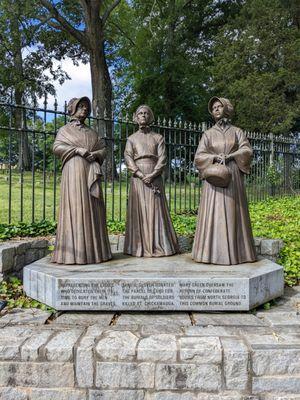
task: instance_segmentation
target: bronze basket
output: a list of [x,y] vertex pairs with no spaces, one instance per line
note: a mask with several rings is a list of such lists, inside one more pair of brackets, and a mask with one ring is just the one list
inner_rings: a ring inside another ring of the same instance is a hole
[[225,164],[224,166],[224,161],[223,159],[222,163],[216,163],[209,166],[205,169],[202,175],[203,179],[204,179],[211,184],[217,187],[228,187],[232,177],[231,171],[229,169]]

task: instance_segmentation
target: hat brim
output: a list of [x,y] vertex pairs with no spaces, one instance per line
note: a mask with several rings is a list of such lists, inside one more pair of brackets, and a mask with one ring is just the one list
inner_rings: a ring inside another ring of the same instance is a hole
[[78,98],[72,102],[72,103],[68,108],[68,112],[70,116],[74,115],[77,109],[78,105],[81,101],[86,101],[88,104],[88,117],[91,113],[91,103],[90,99],[86,96],[85,96]]
[[228,118],[231,118],[233,114],[234,110],[233,106],[229,99],[215,96],[211,98],[208,103],[208,110],[211,115],[213,115],[212,111],[213,105],[216,101],[218,101],[223,105],[224,109],[224,116]]
[[212,107],[215,102],[218,101],[224,106],[225,106],[221,99],[221,98],[215,96],[211,98],[208,103],[208,110],[211,115],[213,115],[212,112]]

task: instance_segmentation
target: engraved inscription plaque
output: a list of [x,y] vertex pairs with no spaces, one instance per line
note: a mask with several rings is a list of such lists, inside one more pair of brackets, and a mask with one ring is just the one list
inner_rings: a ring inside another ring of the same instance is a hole
[[247,291],[247,285],[241,285],[241,282],[225,281],[220,280],[211,282],[203,280],[185,280],[173,281],[169,280],[140,282],[127,280],[128,281],[112,281],[104,280],[100,282],[73,282],[69,280],[60,280],[58,285],[57,298],[57,307],[62,308],[71,309],[75,307],[80,307],[80,309],[90,309],[94,307],[102,309],[152,310],[153,309],[178,309],[185,310],[210,308],[211,309],[240,309],[246,306],[249,299],[249,291]]
[[40,260],[24,268],[24,289],[29,296],[49,305],[58,310],[96,310],[111,311],[130,310],[135,311],[150,310],[223,311],[248,310],[273,298],[281,296],[283,292],[283,272],[282,267],[268,260],[261,260],[255,263],[243,264],[234,267],[209,265],[194,263],[188,253],[165,258],[140,259],[119,255],[112,261],[108,263],[83,266],[58,266],[50,263],[48,258]]

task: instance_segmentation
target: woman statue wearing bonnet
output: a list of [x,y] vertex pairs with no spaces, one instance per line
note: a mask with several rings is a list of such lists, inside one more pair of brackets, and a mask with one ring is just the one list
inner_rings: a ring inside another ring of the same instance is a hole
[[137,110],[135,114],[135,122],[139,125],[139,129],[127,139],[124,156],[127,167],[132,174],[128,202],[126,228],[124,250],[125,254],[141,257],[153,257],[168,256],[176,253],[178,250],[177,238],[172,224],[169,212],[162,179],[162,174],[166,164],[166,155],[165,144],[163,136],[152,131],[149,125],[153,122],[154,118],[151,108],[145,105],[141,105]]
[[53,149],[54,154],[62,160],[62,170],[60,204],[55,250],[51,261],[61,264],[82,264],[99,263],[111,259],[111,251],[107,231],[105,209],[100,181],[101,177],[101,171],[100,166],[103,162],[106,153],[104,140],[100,138],[96,132],[83,123],[91,111],[90,100],[86,97],[71,99],[68,105],[68,113],[70,117],[70,122],[58,130]]
[[230,118],[233,113],[233,107],[229,100],[221,97],[214,97],[209,101],[208,108],[216,123],[202,135],[195,157],[195,164],[204,180],[201,194],[196,231],[192,253],[193,259],[198,262],[227,265],[256,261],[256,256],[244,184],[244,174],[249,174],[253,151],[248,140],[241,129],[231,125]]

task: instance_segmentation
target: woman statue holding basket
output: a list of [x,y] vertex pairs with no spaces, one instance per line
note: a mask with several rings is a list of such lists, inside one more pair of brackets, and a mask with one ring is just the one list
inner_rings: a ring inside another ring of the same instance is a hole
[[244,184],[244,174],[249,174],[251,161],[253,152],[249,142],[242,130],[232,125],[229,119],[233,113],[233,107],[229,99],[214,97],[209,101],[208,108],[216,122],[214,126],[203,133],[195,157],[195,164],[204,180],[201,195],[197,224],[192,253],[193,259],[198,262],[226,265],[230,265],[256,261],[256,256]]
[[127,167],[132,174],[128,202],[126,228],[124,249],[124,253],[139,257],[152,257],[169,256],[175,254],[178,250],[177,238],[172,224],[169,212],[162,179],[162,174],[166,164],[166,155],[165,144],[163,136],[151,130],[150,125],[154,119],[153,113],[150,107],[143,105],[137,108],[135,115],[135,122],[139,125],[139,129],[127,139],[124,156]]

